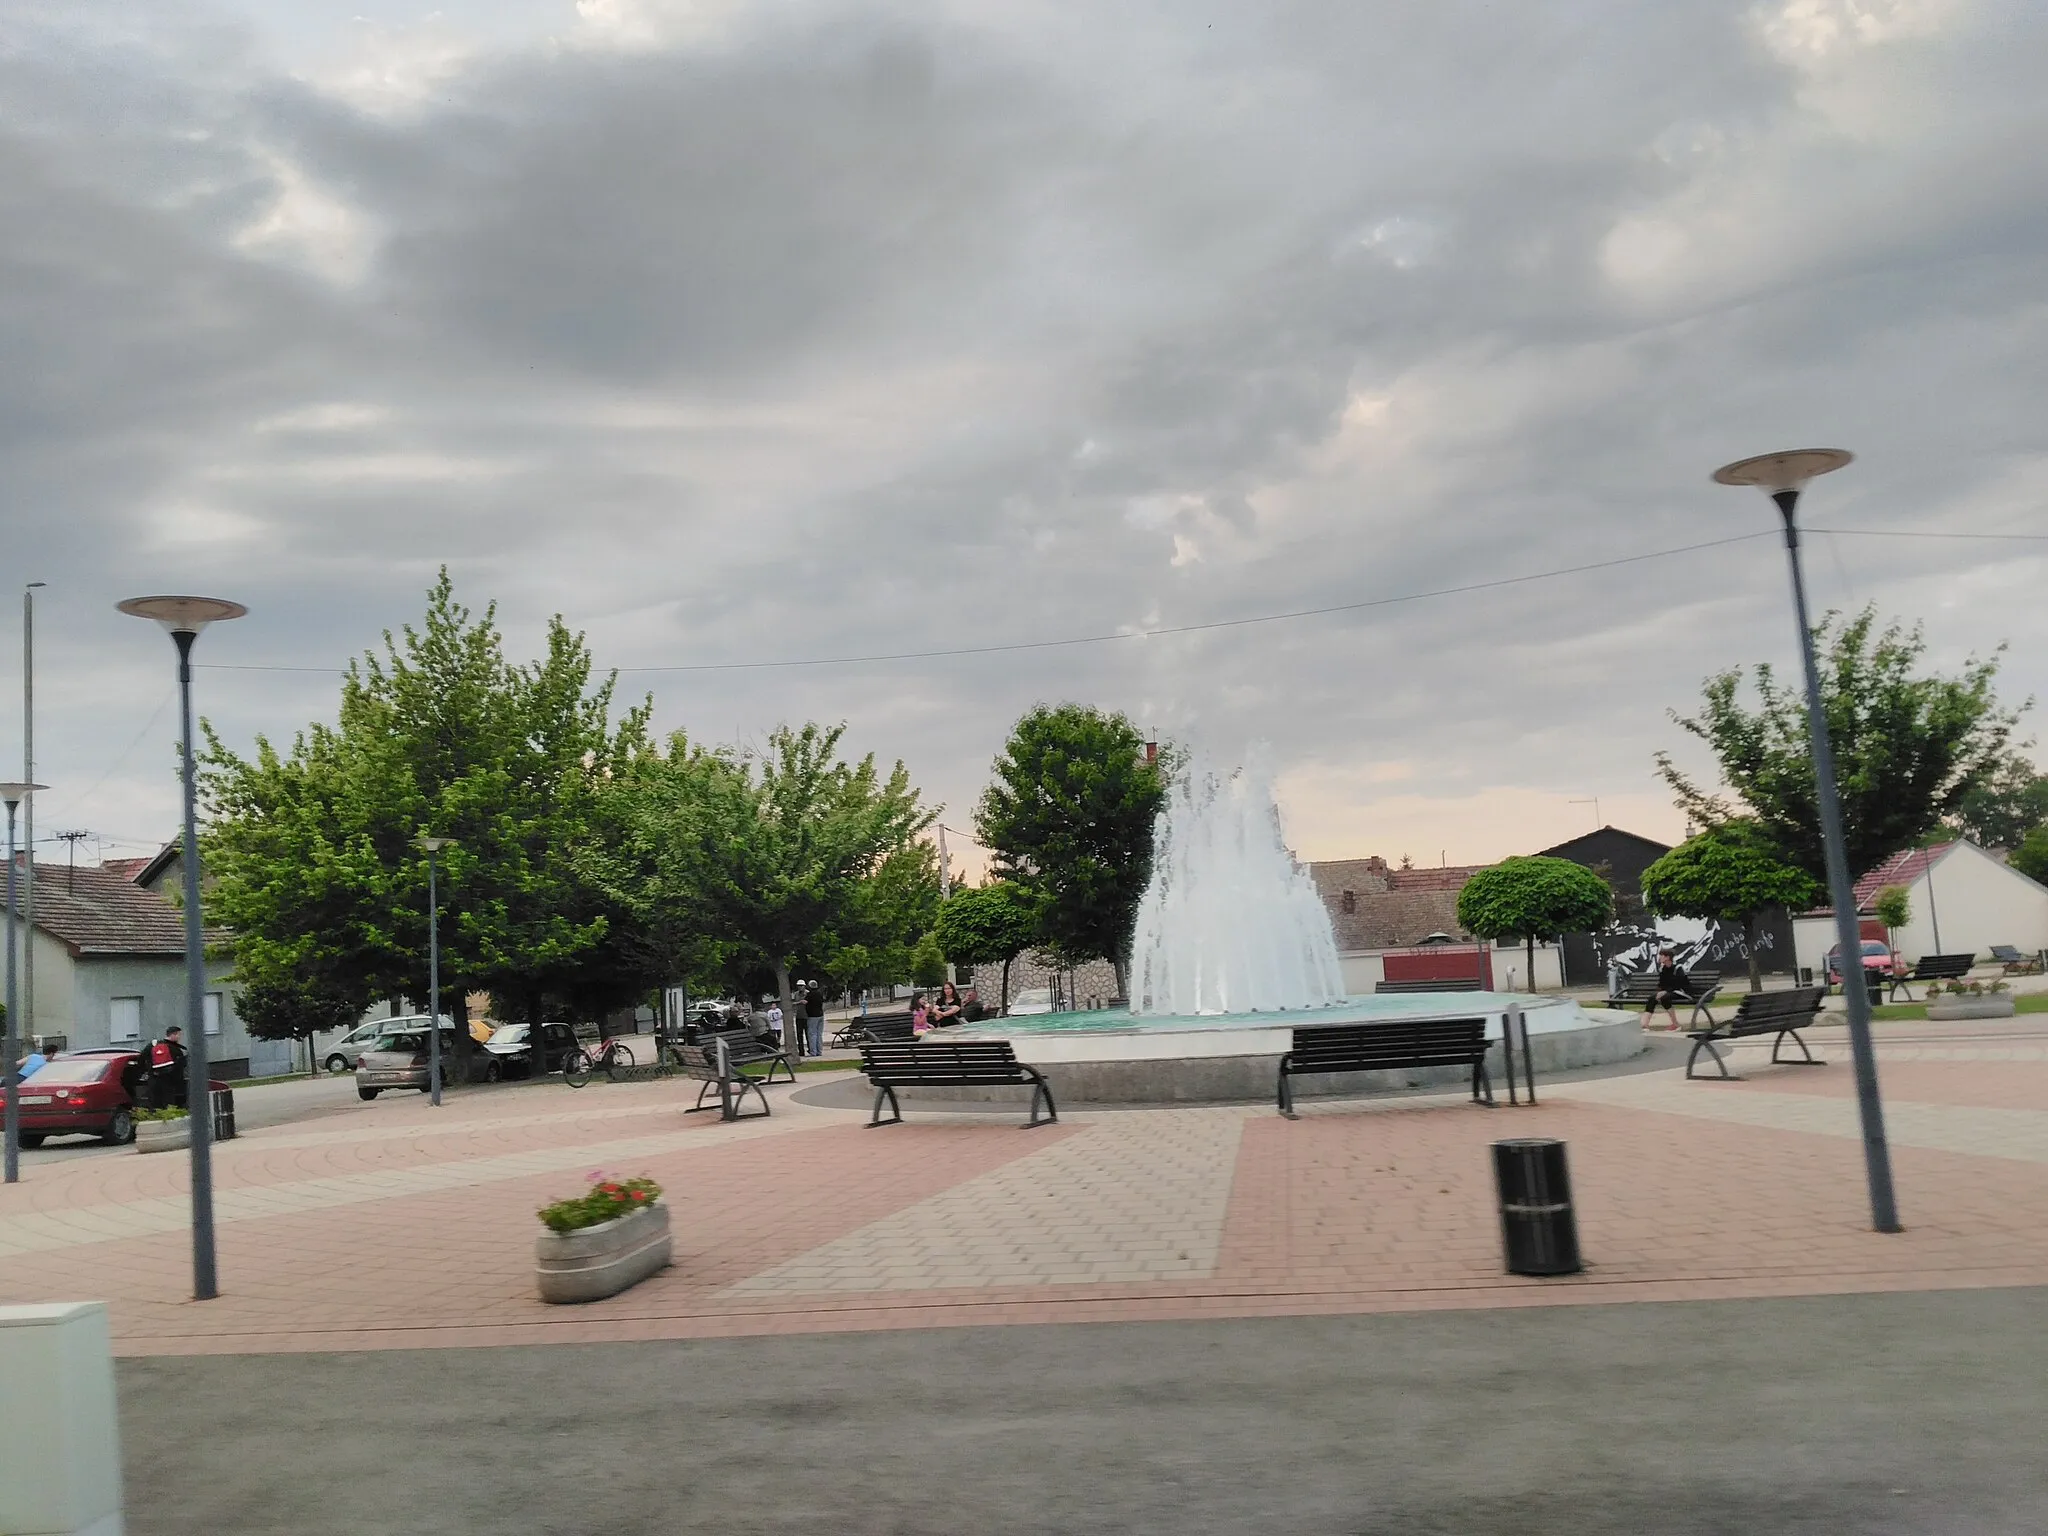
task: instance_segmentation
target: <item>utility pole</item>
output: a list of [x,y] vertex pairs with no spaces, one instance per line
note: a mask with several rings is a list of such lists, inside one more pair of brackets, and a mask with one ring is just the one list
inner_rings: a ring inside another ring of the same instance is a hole
[[[34,805],[32,794],[23,801],[23,845],[26,850],[23,874],[23,910],[22,1016],[18,1033],[23,1040],[33,1041],[35,1016],[34,954],[35,884],[35,840]],[[34,743],[34,592],[46,584],[37,580],[26,584],[23,594],[24,760],[23,782],[32,784],[35,780]]]
[[54,837],[67,843],[67,893],[75,893],[75,858],[78,844],[93,835],[88,829],[75,829],[57,832]]

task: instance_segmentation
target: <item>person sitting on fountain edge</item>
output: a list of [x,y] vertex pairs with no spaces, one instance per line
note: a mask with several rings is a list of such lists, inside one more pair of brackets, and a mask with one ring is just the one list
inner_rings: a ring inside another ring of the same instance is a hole
[[970,984],[965,994],[961,1010],[962,1021],[970,1023],[981,1022],[989,1016],[986,1007],[979,998],[978,989]]
[[942,985],[938,998],[933,1006],[930,1021],[932,1028],[948,1027],[962,1022],[963,1006],[960,995],[954,983],[947,981]]

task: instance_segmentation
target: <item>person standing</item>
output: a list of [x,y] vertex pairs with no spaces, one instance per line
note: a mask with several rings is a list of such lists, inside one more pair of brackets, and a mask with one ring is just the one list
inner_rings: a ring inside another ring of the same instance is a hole
[[808,1054],[814,1058],[822,1057],[824,1047],[825,998],[816,981],[811,981],[804,994],[805,1027],[808,1040]]
[[173,1025],[150,1047],[151,1093],[152,1103],[159,1107],[175,1106],[186,1107],[188,1098],[186,1074],[187,1050],[182,1041],[181,1026]]
[[779,1049],[782,1045],[784,1037],[784,1016],[779,997],[770,998],[767,1014],[768,1033]]

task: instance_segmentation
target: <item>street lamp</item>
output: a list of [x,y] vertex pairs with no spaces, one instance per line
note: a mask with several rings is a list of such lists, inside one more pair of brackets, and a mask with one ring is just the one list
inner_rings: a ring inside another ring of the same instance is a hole
[[422,835],[415,841],[428,855],[430,884],[430,1022],[429,1039],[430,1099],[433,1106],[440,1107],[442,1100],[439,1017],[437,856],[440,850],[450,845],[454,839]]
[[1829,733],[1822,699],[1800,557],[1795,513],[1802,488],[1814,477],[1846,466],[1853,456],[1844,450],[1814,449],[1779,452],[1738,461],[1716,471],[1712,478],[1720,484],[1757,487],[1770,496],[1782,514],[1789,559],[1807,696],[1817,798],[1830,898],[1835,915],[1874,1229],[1888,1234],[1902,1230],[1897,1214],[1870,1028],[1868,988],[1850,983],[1851,964],[1861,959],[1861,942],[1853,887],[1848,866]]
[[[0,1048],[0,1079],[4,1079],[4,1173],[4,1183],[19,1182],[19,1088],[16,1074],[20,1057],[17,964],[17,861],[15,840],[17,808],[37,790],[48,786],[26,782],[0,782],[0,799],[5,802],[7,825],[5,1043]],[[27,942],[33,944],[32,932]]]
[[192,1240],[195,1300],[212,1299],[218,1295],[215,1254],[211,1168],[212,1125],[207,1043],[204,1025],[205,972],[196,823],[196,788],[194,771],[191,650],[200,632],[210,623],[240,618],[248,609],[229,600],[189,596],[154,596],[129,599],[116,605],[123,614],[155,620],[169,633],[177,650],[181,709],[181,762],[183,801],[183,867],[187,997],[188,1100],[190,1129]]

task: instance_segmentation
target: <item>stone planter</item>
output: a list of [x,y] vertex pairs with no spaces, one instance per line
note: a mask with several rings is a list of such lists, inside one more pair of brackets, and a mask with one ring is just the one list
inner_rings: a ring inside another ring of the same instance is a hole
[[544,1229],[535,1241],[536,1281],[539,1298],[548,1303],[588,1302],[617,1294],[671,1264],[672,1246],[668,1206],[658,1203],[609,1222],[566,1234]]
[[1962,997],[1947,995],[1941,1000],[1928,1002],[1927,1015],[1930,1020],[1973,1020],[2012,1017],[2016,1012],[2016,1001],[2009,995]]
[[135,1128],[134,1148],[138,1153],[150,1153],[185,1149],[190,1146],[191,1123],[188,1117],[164,1121],[137,1121]]

